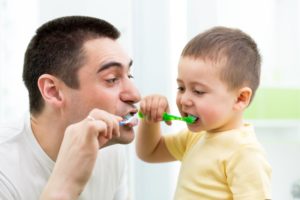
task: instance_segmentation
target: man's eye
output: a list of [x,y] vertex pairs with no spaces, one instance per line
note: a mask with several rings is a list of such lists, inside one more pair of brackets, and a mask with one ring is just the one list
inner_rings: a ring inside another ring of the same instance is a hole
[[135,77],[131,74],[129,74],[128,77],[129,79],[133,79]]
[[110,78],[112,79],[108,79],[105,81],[109,83],[112,84],[118,81],[118,78]]

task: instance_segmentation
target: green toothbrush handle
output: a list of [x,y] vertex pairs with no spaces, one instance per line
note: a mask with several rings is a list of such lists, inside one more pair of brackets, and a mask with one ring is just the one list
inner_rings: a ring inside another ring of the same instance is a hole
[[[162,116],[164,121],[179,120],[181,120],[181,117],[174,116],[169,114],[165,112],[164,114],[163,112],[163,116]],[[138,113],[138,117],[140,118],[144,118],[144,114],[143,113],[139,111]]]
[[[187,122],[187,120],[185,118],[172,115],[165,112],[164,111],[162,118],[163,116],[163,120],[166,121],[178,120]],[[143,112],[142,114],[139,110],[138,115],[139,116],[137,117],[144,118]]]
[[140,118],[144,118],[144,116],[142,112],[140,111],[138,111],[138,117]]
[[165,112],[164,114],[163,112],[163,120],[166,121],[179,120],[183,121],[185,120],[181,117],[176,116],[169,114]]

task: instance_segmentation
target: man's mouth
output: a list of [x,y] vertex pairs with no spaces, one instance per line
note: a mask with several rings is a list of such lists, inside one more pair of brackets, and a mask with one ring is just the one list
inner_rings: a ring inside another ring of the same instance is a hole
[[126,126],[131,128],[137,125],[138,124],[138,120],[136,116],[135,117],[136,112],[131,112],[127,114],[128,115],[123,116],[123,120],[120,122],[119,123],[120,126]]

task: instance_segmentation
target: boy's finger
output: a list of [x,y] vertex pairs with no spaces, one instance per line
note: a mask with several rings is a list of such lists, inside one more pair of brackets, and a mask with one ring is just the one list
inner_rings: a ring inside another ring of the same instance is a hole
[[172,121],[165,121],[165,125],[166,123],[169,127],[170,126],[172,125]]

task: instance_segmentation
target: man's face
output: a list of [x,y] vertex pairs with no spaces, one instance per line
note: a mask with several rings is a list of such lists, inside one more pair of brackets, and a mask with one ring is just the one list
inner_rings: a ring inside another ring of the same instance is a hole
[[[123,117],[130,113],[135,113],[136,109],[133,104],[139,102],[141,97],[139,93],[132,81],[132,76],[130,72],[131,60],[121,47],[117,41],[106,38],[98,38],[87,41],[84,45],[85,55],[84,65],[78,70],[79,89],[74,89],[68,88],[67,94],[68,116],[70,124],[79,121],[86,117],[90,111],[94,108],[102,109],[112,114]],[[132,127],[120,126],[121,136],[112,139],[111,143],[130,143],[134,138],[134,132]]]

